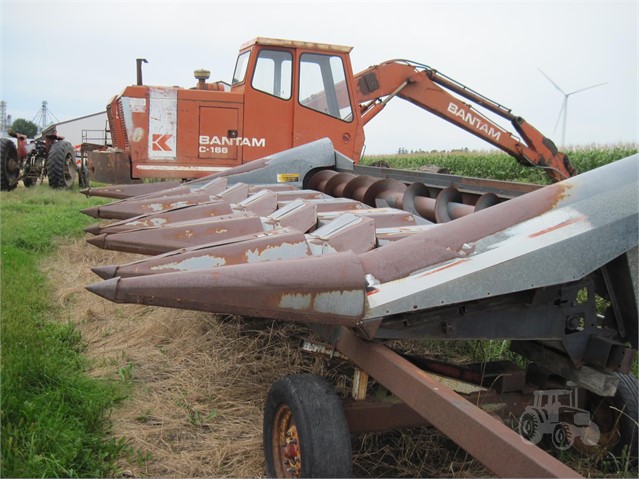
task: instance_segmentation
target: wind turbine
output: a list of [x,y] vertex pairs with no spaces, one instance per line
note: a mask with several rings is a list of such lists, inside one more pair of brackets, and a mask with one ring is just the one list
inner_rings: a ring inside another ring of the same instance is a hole
[[564,95],[564,99],[562,103],[562,106],[557,119],[554,129],[556,131],[557,126],[561,117],[563,112],[563,117],[562,136],[561,147],[565,146],[565,139],[567,119],[568,104],[568,100],[570,96],[583,91],[591,89],[607,84],[609,82],[604,82],[567,93],[562,90],[554,81],[539,68],[538,69],[552,84],[552,85]]

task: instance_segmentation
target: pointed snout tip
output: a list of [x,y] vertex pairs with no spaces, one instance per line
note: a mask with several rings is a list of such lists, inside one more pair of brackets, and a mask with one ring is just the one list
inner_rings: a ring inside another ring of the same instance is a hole
[[84,228],[84,231],[93,235],[99,235],[101,231],[101,228],[99,224],[93,224],[95,225],[88,226]]
[[85,214],[94,218],[99,218],[100,208],[96,206],[97,207],[92,207],[81,210],[81,213]]
[[118,266],[114,265],[109,265],[105,266],[100,266],[91,268],[91,271],[104,280],[108,280],[116,277],[117,275]]
[[86,239],[87,242],[102,249],[105,249],[106,244],[106,240],[107,234],[105,233],[103,234],[97,235],[93,237],[89,238]]
[[110,301],[117,302],[117,294],[118,284],[121,278],[115,277],[105,281],[87,286],[86,287],[87,290],[97,295]]

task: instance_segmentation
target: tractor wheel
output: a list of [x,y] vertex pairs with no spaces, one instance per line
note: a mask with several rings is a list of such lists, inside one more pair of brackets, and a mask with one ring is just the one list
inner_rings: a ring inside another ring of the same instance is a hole
[[0,190],[5,191],[11,191],[17,187],[20,175],[20,169],[18,160],[17,149],[13,141],[7,138],[0,139]]
[[530,410],[524,412],[521,416],[519,422],[519,433],[520,435],[534,444],[538,444],[541,440],[543,436],[542,424],[539,413]]
[[22,180],[25,187],[28,188],[34,186],[37,182],[37,178],[29,178],[27,177]]
[[605,450],[620,458],[626,456],[633,464],[637,464],[638,452],[639,419],[638,402],[638,391],[639,387],[637,378],[629,374],[614,373],[620,378],[617,391],[614,397],[605,398],[594,395],[590,395],[587,400],[587,408],[591,414],[592,421],[598,426],[600,434],[598,443],[594,446],[585,446],[578,440],[575,444],[576,448],[593,453],[593,450]]
[[274,383],[268,395],[264,412],[263,440],[267,477],[352,477],[352,460],[350,438],[348,427],[340,400],[331,386],[318,376],[307,374],[286,376]]
[[47,163],[47,172],[50,188],[71,188],[74,182],[76,174],[75,155],[75,151],[69,141],[60,141],[51,145],[49,152]]
[[573,446],[574,440],[574,436],[569,424],[561,422],[556,424],[552,433],[552,442],[555,448],[559,450],[566,450]]

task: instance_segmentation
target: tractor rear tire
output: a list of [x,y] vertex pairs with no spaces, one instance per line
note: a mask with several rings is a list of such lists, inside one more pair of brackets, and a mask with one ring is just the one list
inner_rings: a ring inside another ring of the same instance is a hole
[[75,151],[69,141],[60,141],[51,145],[49,152],[47,163],[47,174],[49,182],[49,186],[56,189],[63,188],[72,188],[77,172],[75,161]]
[[266,466],[267,477],[352,477],[352,456],[349,430],[340,399],[330,385],[320,377],[309,374],[298,374],[284,377],[273,384],[267,398],[264,411],[263,441]]
[[9,138],[2,138],[0,141],[0,191],[10,191],[16,188],[18,184],[20,175],[20,171],[16,146]]

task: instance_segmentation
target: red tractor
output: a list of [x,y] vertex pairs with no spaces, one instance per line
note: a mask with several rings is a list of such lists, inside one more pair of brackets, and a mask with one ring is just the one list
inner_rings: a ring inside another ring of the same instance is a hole
[[75,151],[71,143],[58,136],[55,130],[45,132],[43,138],[28,142],[27,136],[10,130],[9,135],[17,140],[15,142],[9,138],[0,138],[0,161],[1,191],[10,191],[16,188],[21,179],[26,187],[34,186],[38,179],[42,180],[47,177],[50,188],[70,188],[73,184],[77,173],[76,168]]

